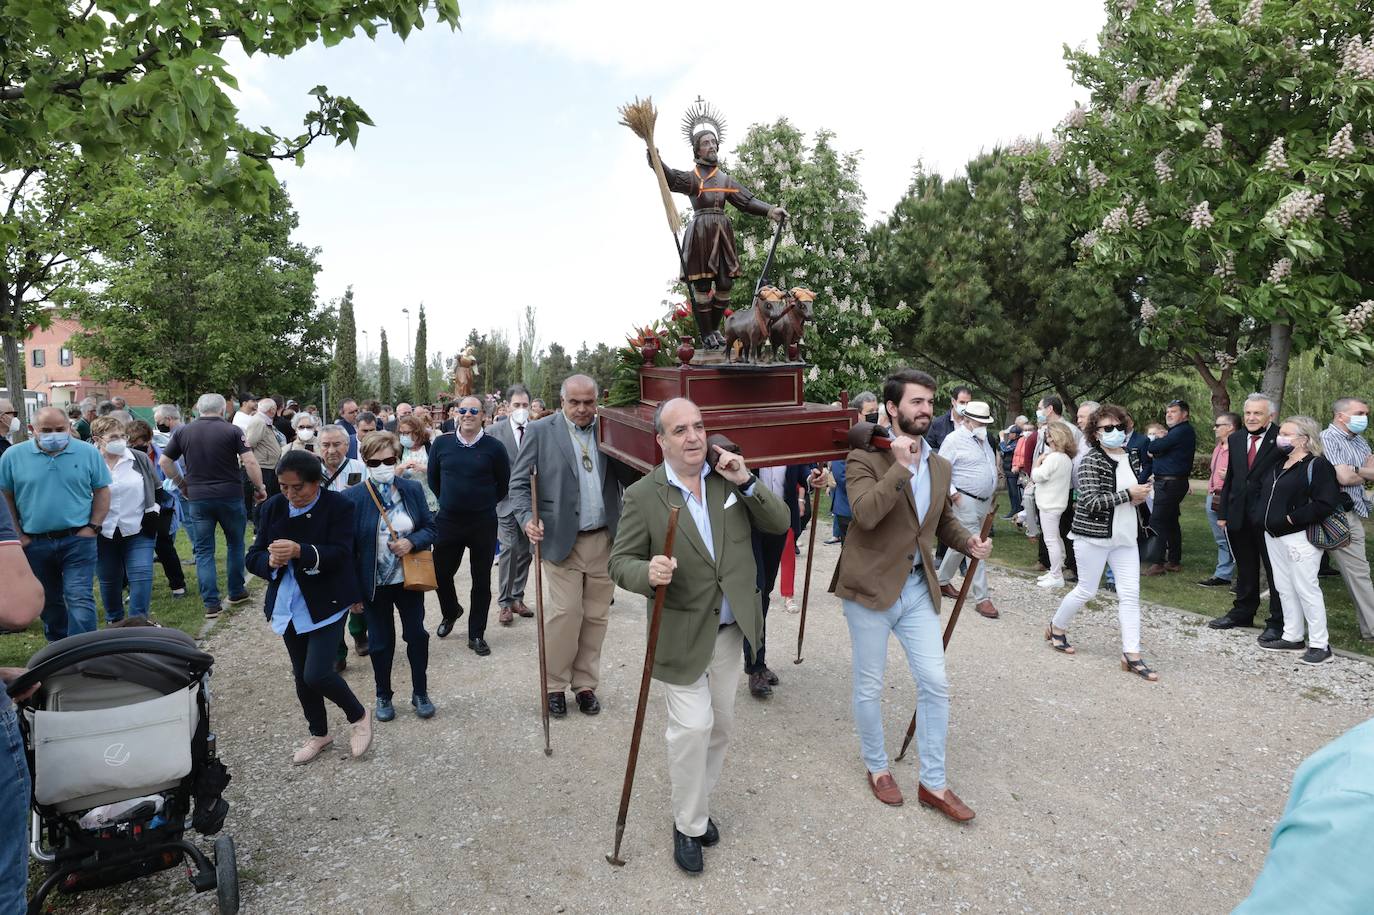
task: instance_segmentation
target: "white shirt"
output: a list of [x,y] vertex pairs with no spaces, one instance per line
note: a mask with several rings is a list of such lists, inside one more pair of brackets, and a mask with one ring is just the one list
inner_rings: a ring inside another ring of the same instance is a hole
[[[366,465],[360,459],[352,458],[345,458],[344,462],[340,465],[339,472],[327,486],[329,490],[336,492],[343,492],[350,487],[349,479],[355,477],[353,486],[367,477]],[[324,468],[325,480],[329,479],[333,474],[326,464]]]
[[124,536],[128,537],[138,533],[141,528],[144,512],[145,489],[143,476],[136,464],[132,453],[126,451],[111,470],[110,507],[101,526],[101,535],[113,539],[116,529]]
[[255,418],[255,414],[246,414],[240,410],[235,412],[232,421],[233,425],[246,432],[250,421]]
[[484,434],[484,430],[479,428],[477,435],[470,441],[466,440],[461,433],[455,428],[454,434],[462,447],[473,447],[480,441]]
[[[671,466],[665,461],[663,466],[669,483],[679,489],[690,516],[695,524],[708,553],[714,561],[713,532],[708,508],[703,502],[707,491],[706,478],[711,469],[708,463],[703,463],[700,475],[700,488],[703,498],[699,499],[681,481]],[[728,599],[722,591],[722,600],[720,610],[720,625],[724,626],[736,621]]]
[[786,503],[784,489],[787,467],[783,465],[759,468],[757,474],[759,478],[772,492]]
[[513,439],[517,442],[517,454],[523,447],[523,436],[522,432],[527,424],[523,425],[516,423],[513,417],[507,420],[510,425]]

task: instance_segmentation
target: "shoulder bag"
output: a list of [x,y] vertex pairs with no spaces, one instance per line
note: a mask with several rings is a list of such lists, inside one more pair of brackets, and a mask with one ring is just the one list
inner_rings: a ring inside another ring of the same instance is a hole
[[[1306,537],[1312,545],[1320,550],[1329,551],[1341,549],[1352,541],[1352,531],[1344,510],[1337,509],[1325,518],[1309,525],[1306,530]],[[1312,479],[1312,465],[1315,461],[1308,461],[1307,478],[1310,490]]]
[[[409,553],[401,557],[403,573],[403,586],[405,590],[422,592],[437,590],[437,583],[432,554],[429,550],[420,551],[412,549]],[[390,534],[392,540],[400,539],[391,525],[384,508],[370,480],[364,484]]]

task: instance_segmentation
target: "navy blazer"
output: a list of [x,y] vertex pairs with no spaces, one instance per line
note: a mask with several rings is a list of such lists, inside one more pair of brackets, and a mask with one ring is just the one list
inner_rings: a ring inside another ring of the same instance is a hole
[[355,511],[352,503],[341,494],[321,488],[318,501],[310,511],[295,517],[289,517],[290,504],[282,494],[274,495],[262,505],[255,539],[247,552],[246,566],[254,574],[269,581],[264,607],[265,616],[271,620],[281,575],[269,565],[268,545],[279,539],[295,541],[300,545],[300,557],[292,561],[293,573],[312,620],[320,622],[363,600],[356,573]]
[[[380,514],[369,491],[368,485],[365,481],[344,491],[342,495],[354,507],[355,570],[365,598],[372,601],[376,591],[377,555]],[[434,519],[428,507],[424,490],[420,483],[397,477],[391,486],[399,493],[406,510],[415,527],[405,538],[411,541],[414,553],[429,550],[436,539],[437,531]]]

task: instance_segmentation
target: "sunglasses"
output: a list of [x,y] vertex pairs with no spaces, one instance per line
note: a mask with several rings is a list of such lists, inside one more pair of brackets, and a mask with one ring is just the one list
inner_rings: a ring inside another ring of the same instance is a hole
[[478,415],[482,412],[481,408],[461,408],[461,407],[456,410],[457,415]]
[[1098,427],[1098,433],[1118,431],[1127,431],[1127,427],[1123,424],[1111,424],[1107,425],[1102,425]]
[[365,461],[366,466],[370,468],[375,468],[379,466],[394,466],[397,462],[397,458],[393,455],[392,457],[380,459],[369,459]]

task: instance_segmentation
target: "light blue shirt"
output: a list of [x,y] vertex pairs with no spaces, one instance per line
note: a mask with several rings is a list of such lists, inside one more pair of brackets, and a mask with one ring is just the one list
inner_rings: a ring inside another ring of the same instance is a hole
[[985,430],[974,432],[962,426],[949,434],[940,445],[939,454],[952,464],[951,486],[980,500],[990,499],[994,493],[997,481],[997,458],[988,441]]
[[[931,480],[929,468],[929,458],[931,451],[929,444],[923,441],[921,451],[911,478],[910,484],[918,520],[918,524],[923,524],[930,507],[931,495]],[[913,568],[921,566],[922,560],[918,544],[914,552],[915,558]]]
[[[289,624],[301,635],[329,625],[339,620],[348,610],[342,610],[321,622],[315,622],[310,615],[303,595],[296,580],[292,564],[288,563],[285,567],[275,571],[281,580],[275,598],[271,623],[273,631],[279,635],[284,634]],[[318,501],[318,497],[307,506],[298,509],[294,506],[289,506],[289,518],[304,514],[314,508]]]
[[[573,447],[575,468],[579,483],[579,531],[591,531],[607,526],[601,478],[599,471],[599,452],[595,432],[595,424],[589,425],[584,431],[569,420],[567,424]],[[583,463],[583,455],[590,459],[592,467],[589,471]]]
[[[699,500],[681,481],[671,466],[665,460],[664,467],[668,482],[679,490],[683,496],[686,507],[700,534],[709,555],[714,559],[713,533],[708,509],[703,500]],[[724,626],[736,621],[727,597],[722,593],[722,601],[720,609],[720,625]],[[704,498],[706,491],[706,478],[710,471],[710,465],[704,462],[700,474],[700,488]],[[743,493],[747,496],[752,495],[755,484],[751,481],[750,486]]]

